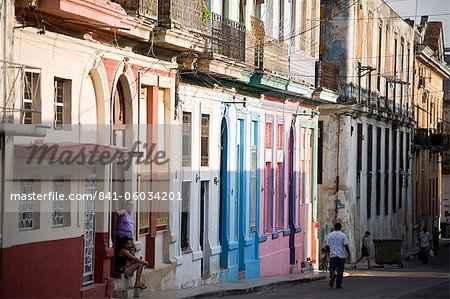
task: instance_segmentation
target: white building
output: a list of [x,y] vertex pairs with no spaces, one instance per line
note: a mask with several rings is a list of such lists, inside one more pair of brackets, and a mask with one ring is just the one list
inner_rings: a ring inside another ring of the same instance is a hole
[[[23,28],[17,22],[11,52],[11,64],[16,66],[9,91],[13,96],[8,104],[10,119],[15,125],[7,127],[7,142],[4,152],[5,158],[2,194],[2,272],[10,273],[2,279],[2,297],[54,296],[70,297],[93,296],[98,297],[113,296],[114,275],[115,209],[123,207],[125,195],[117,200],[108,200],[108,194],[132,194],[150,188],[145,178],[155,173],[170,170],[170,185],[162,187],[174,193],[180,192],[175,176],[179,174],[180,154],[174,146],[177,126],[160,126],[172,123],[176,113],[175,106],[175,85],[174,64],[134,53],[129,48],[95,41],[92,34],[79,35],[67,33],[85,30],[77,25],[48,27],[41,24]],[[143,280],[160,288],[173,287],[171,261],[175,261],[173,245],[173,223],[164,215],[178,203],[172,201],[157,214],[146,200],[135,204],[135,221],[134,240],[142,256],[150,262],[150,268],[145,271]],[[111,4],[110,13],[101,12],[93,16],[88,13],[93,7],[101,9],[104,4],[85,1],[53,10],[45,0],[36,8],[47,16],[43,19],[60,18],[64,12],[80,22],[91,21],[95,17],[109,25],[121,19],[128,19],[125,12],[118,4]],[[30,155],[30,146],[59,146],[56,156],[84,151],[86,160],[95,156],[94,148],[106,155],[121,154],[132,162],[121,170],[118,163],[71,163],[51,165],[47,155],[40,165],[37,158],[27,162]],[[151,142],[155,136],[167,136],[164,140],[156,140],[159,149],[164,150],[171,162],[169,166],[149,169],[136,164],[136,158],[129,151],[142,152],[146,150],[136,142]],[[9,201],[11,194],[33,194],[57,192],[67,195],[104,194],[104,200],[44,201]],[[143,38],[150,30],[130,21],[123,26],[129,27],[135,38]],[[31,278],[26,289],[20,282],[25,267]],[[19,3],[17,9],[27,16],[32,12],[30,8]],[[157,134],[151,135],[148,125],[158,125]],[[66,283],[56,284],[49,277],[56,277]],[[131,41],[124,39],[122,45]]]
[[342,222],[343,230],[350,238],[352,259],[359,254],[361,237],[369,230],[373,239],[403,239],[405,248],[413,245],[412,232],[412,206],[410,148],[412,123],[412,91],[414,40],[414,30],[411,25],[401,19],[388,5],[381,1],[348,3],[348,1],[337,1],[332,4],[324,3],[321,9],[325,18],[333,18],[333,22],[324,22],[324,36],[321,55],[323,60],[338,65],[340,73],[339,77],[340,97],[337,104],[321,106],[320,110],[323,129],[319,138],[323,138],[323,152],[319,154],[319,164],[323,162],[322,173],[322,181],[319,187],[319,220],[321,224],[321,238],[323,242],[333,223]]

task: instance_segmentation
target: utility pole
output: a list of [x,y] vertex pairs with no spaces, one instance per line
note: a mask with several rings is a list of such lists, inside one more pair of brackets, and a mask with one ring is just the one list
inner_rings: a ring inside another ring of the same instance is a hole
[[362,66],[360,62],[358,62],[358,103],[361,103],[361,86],[362,78],[368,75],[369,75],[368,102],[367,104],[370,106],[371,102],[371,81],[372,71],[374,71],[377,69],[376,68],[369,66]]

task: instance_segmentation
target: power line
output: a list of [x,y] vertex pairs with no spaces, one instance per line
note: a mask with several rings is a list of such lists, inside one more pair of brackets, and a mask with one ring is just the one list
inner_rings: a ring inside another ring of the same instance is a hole
[[[404,16],[392,16],[376,17],[372,17],[369,19],[399,19],[412,18],[416,16],[412,15],[406,15]],[[450,13],[440,13],[438,14],[427,14],[425,15],[430,17],[433,16],[449,16],[450,14]],[[355,20],[362,20],[358,18],[349,19],[351,18],[346,18],[344,19],[332,19],[329,21],[338,21]],[[324,22],[327,20],[319,20]]]

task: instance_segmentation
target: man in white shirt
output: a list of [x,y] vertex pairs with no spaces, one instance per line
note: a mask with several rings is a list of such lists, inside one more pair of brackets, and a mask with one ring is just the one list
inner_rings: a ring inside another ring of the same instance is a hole
[[432,239],[432,235],[427,231],[427,227],[423,227],[423,231],[419,234],[419,245],[420,249],[423,253],[422,252],[423,258],[423,263],[426,264],[428,263],[428,257],[431,246]]
[[337,278],[336,284],[336,288],[340,289],[342,286],[343,274],[345,265],[346,253],[348,254],[348,257],[350,257],[350,253],[348,245],[349,242],[347,236],[343,233],[341,231],[342,226],[341,223],[336,223],[334,226],[334,232],[330,233],[327,238],[326,247],[328,253],[330,257],[330,279],[329,286],[333,287],[335,279]]

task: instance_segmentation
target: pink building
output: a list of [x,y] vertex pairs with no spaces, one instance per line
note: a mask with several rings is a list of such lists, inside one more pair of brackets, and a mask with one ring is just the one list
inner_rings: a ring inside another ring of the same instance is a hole
[[314,107],[301,104],[297,101],[289,99],[284,101],[274,97],[265,97],[262,104],[265,115],[260,118],[264,120],[261,130],[264,134],[261,141],[264,145],[261,177],[262,185],[261,191],[260,228],[261,233],[260,254],[261,276],[279,275],[298,272],[303,268],[309,268],[308,260],[316,262],[316,229],[312,222],[316,220],[316,170],[317,166],[315,152],[317,145],[317,120]]

